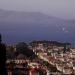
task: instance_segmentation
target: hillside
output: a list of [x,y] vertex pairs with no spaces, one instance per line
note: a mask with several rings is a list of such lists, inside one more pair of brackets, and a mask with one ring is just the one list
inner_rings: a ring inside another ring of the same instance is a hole
[[64,20],[54,17],[50,16],[37,12],[24,12],[12,11],[0,10],[0,33],[4,34],[3,35],[3,39],[5,42],[12,43],[20,41],[28,41],[37,40],[41,39],[39,40],[45,40],[43,39],[48,40],[53,40],[64,41],[68,41],[74,43],[75,39],[74,40],[75,36],[74,34],[75,30],[75,23],[71,21],[73,21],[74,20],[70,20],[68,21]]

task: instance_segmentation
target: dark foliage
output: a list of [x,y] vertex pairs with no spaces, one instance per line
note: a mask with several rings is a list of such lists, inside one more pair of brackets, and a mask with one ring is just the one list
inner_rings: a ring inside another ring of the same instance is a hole
[[44,40],[42,41],[34,41],[30,42],[31,47],[32,46],[35,46],[40,43],[40,44],[53,45],[60,46],[71,45],[70,43],[62,43],[55,41],[48,41]]
[[16,45],[16,49],[18,53],[21,53],[28,57],[32,57],[35,56],[34,52],[33,51],[29,49],[27,44],[23,42],[21,42]]

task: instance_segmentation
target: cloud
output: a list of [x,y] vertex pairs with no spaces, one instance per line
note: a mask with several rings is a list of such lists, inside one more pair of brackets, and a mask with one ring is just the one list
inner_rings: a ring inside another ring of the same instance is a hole
[[63,26],[62,30],[65,31],[65,28]]
[[63,26],[62,31],[65,33],[69,33],[69,31],[64,27]]

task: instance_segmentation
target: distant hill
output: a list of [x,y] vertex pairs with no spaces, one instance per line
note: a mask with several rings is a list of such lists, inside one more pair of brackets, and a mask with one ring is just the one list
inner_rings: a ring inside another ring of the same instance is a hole
[[75,24],[74,20],[67,20],[67,21],[62,19],[50,16],[37,12],[26,12],[12,11],[0,10],[0,33],[4,34],[3,35],[3,39],[5,42],[12,43],[20,41],[27,41],[27,42],[29,41],[42,39],[43,40],[53,40],[62,41],[66,41],[70,42],[75,43],[75,38],[74,40],[75,36],[74,34],[75,30]]

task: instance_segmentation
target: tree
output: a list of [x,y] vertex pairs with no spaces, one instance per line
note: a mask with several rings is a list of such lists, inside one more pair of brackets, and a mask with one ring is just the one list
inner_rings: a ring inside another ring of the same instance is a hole
[[35,55],[33,51],[34,50],[31,50],[29,49],[27,44],[23,42],[21,42],[16,45],[16,49],[18,53],[21,53],[27,56],[27,57],[34,56],[35,56]]
[[9,59],[16,58],[14,56],[15,52],[13,46],[8,46],[7,49],[6,54],[6,58]]

